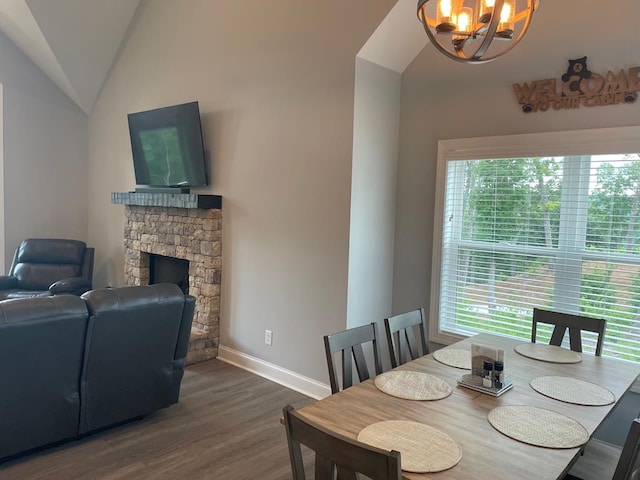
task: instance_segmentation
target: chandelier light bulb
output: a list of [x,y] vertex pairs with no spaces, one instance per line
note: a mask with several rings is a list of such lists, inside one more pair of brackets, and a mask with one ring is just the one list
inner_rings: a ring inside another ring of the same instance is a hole
[[437,7],[437,29],[438,33],[448,33],[453,32],[456,28],[456,24],[454,20],[455,15],[454,6],[453,2],[459,0],[439,0]]
[[441,15],[446,18],[450,18],[452,13],[452,7],[451,0],[441,0],[440,5]]
[[495,0],[481,0],[481,8],[479,14],[479,22],[485,24],[489,22],[491,18],[495,4]]
[[463,8],[458,16],[457,23],[457,30],[461,32],[471,32],[473,24],[473,10],[467,7]]
[[500,21],[503,22],[508,22],[512,16],[512,9],[511,5],[507,2],[505,2],[502,9],[500,17]]

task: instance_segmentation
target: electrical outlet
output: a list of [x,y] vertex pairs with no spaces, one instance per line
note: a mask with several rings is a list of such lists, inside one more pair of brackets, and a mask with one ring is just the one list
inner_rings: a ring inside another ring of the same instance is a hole
[[265,332],[264,341],[266,345],[271,346],[272,344],[272,331],[270,330],[265,330]]

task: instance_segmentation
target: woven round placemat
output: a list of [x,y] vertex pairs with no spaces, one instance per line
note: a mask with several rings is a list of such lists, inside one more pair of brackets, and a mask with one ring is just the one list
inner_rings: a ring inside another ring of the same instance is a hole
[[589,406],[602,406],[612,404],[615,400],[615,395],[609,390],[594,383],[569,377],[557,376],[542,376],[534,378],[530,382],[530,386],[536,391],[548,397],[568,403]]
[[426,373],[411,371],[394,371],[386,372],[375,377],[374,382],[377,388],[383,392],[396,397],[411,400],[437,400],[448,397],[452,392],[451,386],[444,380],[436,376]]
[[573,419],[564,415],[550,410],[537,407],[520,405],[498,406],[488,413],[488,421],[499,432],[509,437],[524,443],[542,447],[558,449],[575,448],[584,444],[590,439],[588,433],[582,425]]
[[364,428],[358,435],[358,440],[362,442],[382,449],[399,451],[401,455],[401,467],[403,471],[419,473],[439,472],[455,466],[460,460],[462,456],[461,448],[455,440],[445,433],[428,425],[417,422],[400,420],[378,422]]
[[434,359],[443,364],[457,368],[471,370],[471,354],[469,350],[450,348],[444,348],[434,351],[433,356]]
[[521,355],[537,360],[553,363],[564,363],[568,364],[573,363],[578,363],[582,361],[582,357],[581,353],[566,349],[561,347],[550,345],[534,343],[523,343],[517,345],[514,350]]

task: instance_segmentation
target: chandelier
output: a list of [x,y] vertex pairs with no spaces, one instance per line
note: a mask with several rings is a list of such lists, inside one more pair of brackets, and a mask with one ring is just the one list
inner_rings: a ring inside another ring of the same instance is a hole
[[417,6],[417,14],[432,44],[442,53],[448,57],[463,63],[485,63],[506,54],[520,42],[530,25],[531,19],[541,0],[419,0]]

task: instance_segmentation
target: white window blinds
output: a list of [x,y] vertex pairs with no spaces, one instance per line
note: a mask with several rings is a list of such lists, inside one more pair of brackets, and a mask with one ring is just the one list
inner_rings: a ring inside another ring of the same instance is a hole
[[[640,361],[640,157],[637,153],[616,155],[507,158],[446,161],[438,306],[439,331],[467,335],[485,331],[526,339],[530,338],[533,307],[608,319],[603,354]],[[584,333],[583,345],[585,352],[593,352],[596,339]],[[540,329],[539,341],[548,341],[549,330]]]

